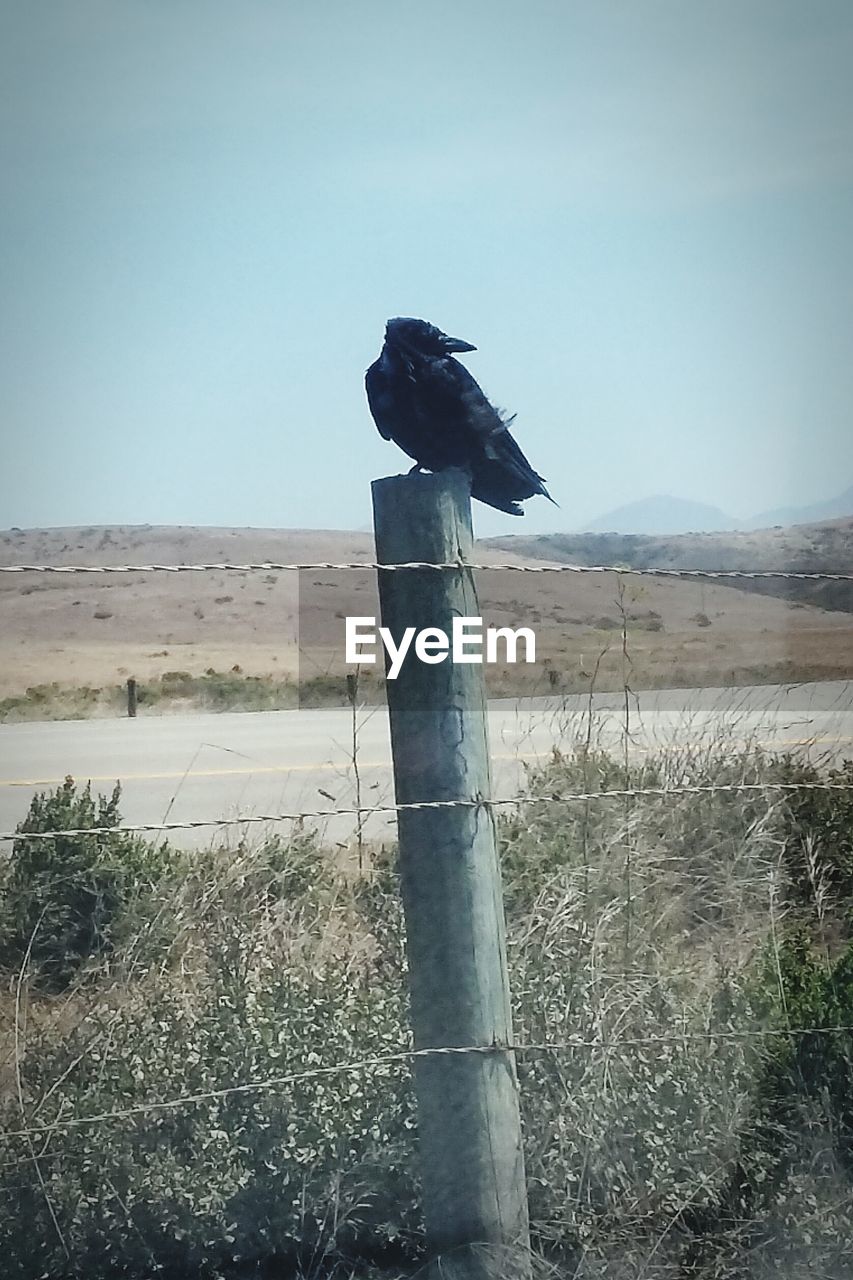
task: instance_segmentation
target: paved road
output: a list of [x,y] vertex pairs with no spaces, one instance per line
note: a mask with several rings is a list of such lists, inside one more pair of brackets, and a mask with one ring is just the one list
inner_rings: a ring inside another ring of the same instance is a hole
[[[120,719],[0,725],[0,831],[11,831],[24,816],[34,792],[56,786],[68,773],[106,792],[118,778],[123,782],[121,812],[126,823],[194,820],[347,806],[354,803],[350,710],[332,708],[265,713],[187,714]],[[853,681],[783,687],[769,686],[736,690],[678,690],[643,693],[629,702],[630,748],[633,753],[721,738],[737,746],[753,740],[780,749],[802,745],[831,757],[853,754]],[[494,701],[489,708],[495,795],[513,795],[523,777],[524,766],[546,758],[554,745],[567,749],[586,736],[589,701],[585,695],[562,698]],[[359,761],[364,805],[393,801],[385,708],[365,708],[358,713]],[[601,745],[621,750],[626,712],[622,694],[603,694],[593,697],[594,734]],[[322,825],[328,840],[345,841],[352,836],[353,820],[348,816]],[[393,821],[374,816],[366,829],[372,839],[393,837]],[[207,845],[216,831],[213,827],[173,837],[188,846]],[[231,827],[230,839],[238,840],[242,827]]]

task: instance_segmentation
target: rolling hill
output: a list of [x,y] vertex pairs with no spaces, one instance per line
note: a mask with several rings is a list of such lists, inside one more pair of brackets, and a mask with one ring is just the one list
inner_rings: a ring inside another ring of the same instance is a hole
[[[489,549],[558,562],[686,569],[853,573],[853,516],[837,520],[752,531],[738,531],[657,536],[637,534],[591,533],[556,535],[516,535],[486,540]],[[741,590],[776,596],[828,609],[853,612],[853,584],[841,582],[806,583],[776,579],[734,579],[727,585]]]

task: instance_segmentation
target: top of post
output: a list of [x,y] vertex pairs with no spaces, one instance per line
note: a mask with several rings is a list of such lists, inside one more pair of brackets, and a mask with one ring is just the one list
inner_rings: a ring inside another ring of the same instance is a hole
[[473,544],[471,509],[471,479],[467,472],[457,467],[435,473],[415,473],[386,477],[372,481],[372,490],[377,560],[388,564],[423,561],[437,564],[469,560]]

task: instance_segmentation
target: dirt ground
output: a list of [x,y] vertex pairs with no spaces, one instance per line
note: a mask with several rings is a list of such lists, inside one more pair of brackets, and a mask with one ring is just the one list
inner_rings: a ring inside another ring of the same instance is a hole
[[[34,686],[53,683],[73,688],[122,684],[130,674],[143,681],[170,672],[232,672],[280,679],[344,673],[344,617],[378,614],[373,573],[257,571],[91,575],[0,574],[0,697],[19,696]],[[496,571],[478,574],[481,611],[488,625],[532,626],[537,638],[536,666],[489,671],[492,693],[585,688],[594,676],[598,687],[618,687],[626,676],[635,687],[723,685],[847,677],[853,672],[853,615],[743,592],[707,581],[623,577],[618,575],[524,574]],[[372,536],[366,533],[144,526],[10,531],[0,534],[0,564],[118,564],[276,561],[301,563],[369,561],[373,557]],[[499,547],[477,547],[482,563],[544,563],[512,552],[505,539]]]

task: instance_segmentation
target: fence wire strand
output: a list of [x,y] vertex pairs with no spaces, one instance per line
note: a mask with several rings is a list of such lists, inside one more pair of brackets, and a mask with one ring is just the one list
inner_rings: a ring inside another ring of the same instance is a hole
[[853,1025],[842,1025],[755,1029],[739,1031],[686,1032],[676,1035],[589,1040],[575,1037],[561,1042],[506,1043],[496,1042],[484,1045],[446,1046],[403,1050],[344,1063],[322,1066],[165,1099],[158,1099],[92,1115],[74,1116],[7,1131],[0,1136],[9,1139],[36,1136],[172,1110],[243,1094],[271,1092],[291,1084],[345,1073],[367,1071],[425,1058],[461,1056],[488,1056],[500,1054],[556,1054],[588,1049],[612,1051],[696,1042],[708,1042],[722,1040],[759,1040],[792,1036],[844,1034],[853,1033]]
[[593,792],[571,792],[563,794],[524,794],[513,797],[456,799],[376,805],[328,808],[271,814],[249,814],[228,818],[201,819],[158,823],[75,828],[57,830],[0,832],[0,842],[24,839],[48,840],[60,837],[91,836],[186,830],[207,827],[239,826],[246,824],[272,823],[344,816],[388,815],[408,811],[455,809],[488,809],[539,804],[566,804],[637,797],[646,798],[727,793],[760,793],[770,791],[785,793],[809,791],[833,792],[853,790],[852,783],[801,782],[789,783],[767,781],[762,783],[688,784],[673,786],[613,789]]
[[65,575],[82,574],[183,573],[273,571],[278,572],[340,571],[380,571],[432,570],[441,571],[466,569],[485,572],[608,574],[678,578],[817,581],[853,582],[853,573],[835,572],[803,572],[790,570],[690,569],[612,565],[543,564],[483,564],[458,561],[448,562],[426,562],[416,561],[397,564],[381,564],[377,562],[315,563],[285,563],[265,561],[239,564],[227,562],[188,564],[100,565],[50,565],[38,564],[0,565],[0,573],[11,574],[31,573]]

